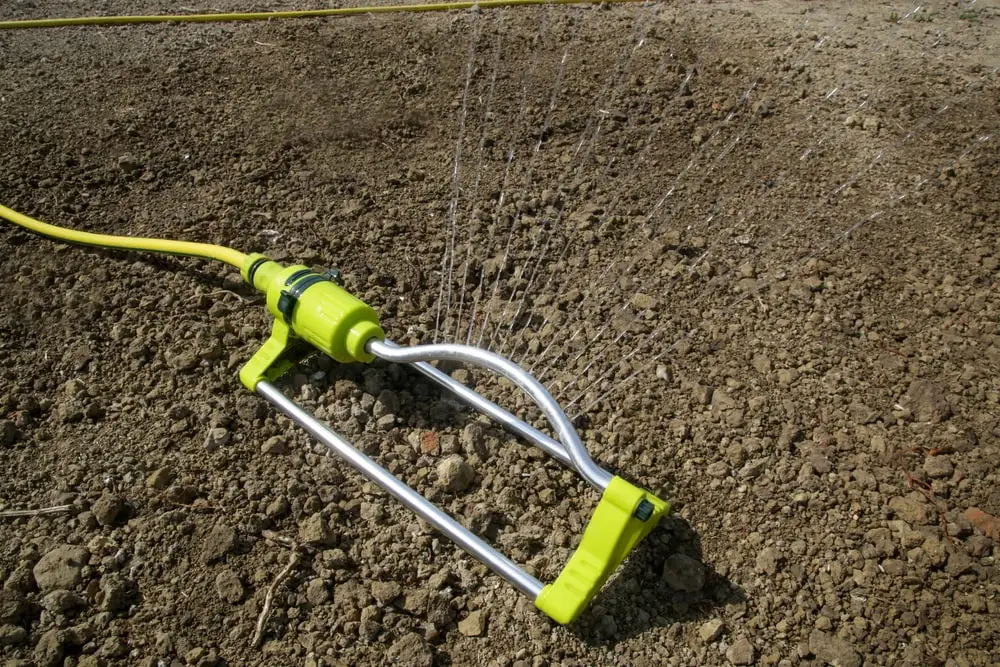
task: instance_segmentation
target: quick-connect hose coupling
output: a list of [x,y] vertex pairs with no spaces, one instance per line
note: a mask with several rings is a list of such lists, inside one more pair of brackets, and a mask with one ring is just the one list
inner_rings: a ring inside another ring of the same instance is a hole
[[364,347],[370,339],[384,340],[385,336],[374,309],[352,295],[341,286],[338,272],[319,273],[303,265],[284,266],[259,253],[248,256],[241,269],[244,279],[265,295],[268,309],[278,322],[282,322],[289,327],[294,335],[340,363],[371,362],[374,358]]

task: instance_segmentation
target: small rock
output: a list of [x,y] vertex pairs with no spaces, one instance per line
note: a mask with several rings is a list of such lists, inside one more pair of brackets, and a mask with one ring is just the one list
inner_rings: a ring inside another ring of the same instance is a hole
[[912,526],[924,525],[928,523],[929,517],[929,513],[927,505],[924,499],[918,492],[914,493],[904,497],[893,497],[889,502],[889,508],[901,519]]
[[215,451],[229,443],[231,439],[231,435],[227,428],[216,427],[210,430],[205,441],[205,449],[210,453]]
[[754,479],[760,476],[764,470],[768,467],[769,461],[768,457],[759,457],[751,460],[744,464],[739,473],[739,477],[746,479]]
[[387,664],[400,665],[406,665],[410,667],[431,667],[433,663],[433,654],[423,637],[415,633],[408,633],[393,643],[386,652],[384,657]]
[[100,590],[102,594],[102,605],[105,611],[115,613],[127,611],[139,598],[139,588],[134,581],[112,574],[103,576],[100,582]]
[[147,479],[147,487],[154,490],[162,490],[168,487],[174,478],[174,472],[168,467],[162,467],[152,472]]
[[941,479],[950,478],[954,470],[953,464],[946,456],[929,456],[925,461],[923,467],[924,473],[929,477],[933,479]]
[[862,123],[862,128],[866,131],[872,132],[876,132],[881,128],[881,124],[878,118],[869,116],[870,117],[865,117]]
[[215,582],[216,590],[221,599],[231,604],[237,604],[243,599],[244,593],[244,588],[240,579],[236,573],[229,569],[225,569],[217,575]]
[[325,518],[320,513],[314,513],[299,525],[299,534],[301,542],[317,545],[332,545],[336,543],[336,537]]
[[10,646],[23,643],[27,637],[27,631],[22,627],[15,625],[8,624],[0,626],[0,646]]
[[655,308],[657,303],[655,297],[642,293],[635,293],[631,300],[632,305],[641,310],[650,310]]
[[33,568],[33,574],[39,588],[43,593],[58,589],[71,589],[80,583],[82,579],[82,568],[89,562],[90,552],[82,546],[63,545],[54,548],[45,554]]
[[782,555],[774,547],[766,547],[758,553],[755,564],[757,570],[771,575],[775,574],[778,570],[781,563],[784,559]]
[[91,510],[100,525],[105,526],[113,525],[118,518],[124,508],[124,504],[120,497],[110,493],[105,493],[101,498],[92,505]]
[[41,604],[48,611],[59,614],[64,614],[84,605],[85,601],[82,597],[71,591],[62,589],[58,589],[50,592],[43,598]]
[[798,371],[794,369],[780,369],[777,373],[777,377],[779,384],[786,386],[792,385],[798,378]]
[[396,582],[391,581],[387,582],[375,581],[372,585],[371,589],[372,595],[380,604],[385,605],[389,604],[402,595],[402,587]]
[[123,172],[127,174],[132,174],[142,169],[142,163],[130,154],[124,154],[118,158],[117,163],[118,168]]
[[809,649],[817,658],[834,667],[861,667],[862,663],[861,657],[851,644],[845,640],[816,629],[809,635]]
[[282,436],[274,436],[266,440],[261,447],[261,452],[265,454],[278,455],[283,455],[288,454],[290,450],[286,438]]
[[904,406],[910,409],[917,421],[926,422],[940,422],[949,418],[952,413],[952,409],[945,397],[943,389],[936,383],[925,380],[916,380],[911,383],[902,402]]
[[729,465],[724,461],[717,461],[706,467],[706,474],[715,478],[723,478],[727,476],[729,472]]
[[449,492],[456,493],[468,489],[472,484],[475,478],[475,471],[460,455],[451,455],[440,462],[437,468],[438,478],[438,485]]
[[849,411],[851,418],[855,423],[865,425],[876,422],[880,418],[880,413],[876,410],[865,404],[860,402],[854,402],[849,406]]
[[665,560],[662,576],[667,585],[676,590],[690,592],[700,591],[704,586],[705,580],[705,570],[703,564],[694,559],[682,554],[672,554]]
[[324,604],[329,598],[329,591],[326,582],[320,578],[314,578],[308,584],[306,590],[306,597],[309,603],[315,607]]
[[461,633],[466,636],[475,637],[482,636],[486,630],[487,614],[482,610],[476,610],[471,612],[467,617],[458,623],[458,628]]
[[235,547],[236,541],[236,530],[231,526],[224,523],[218,523],[212,530],[206,538],[203,547],[201,555],[201,559],[203,563],[207,564],[221,559],[225,556]]
[[734,665],[753,665],[755,661],[755,648],[751,642],[745,637],[740,637],[726,650],[726,656],[729,662]]
[[702,642],[707,644],[715,641],[722,636],[725,629],[725,624],[723,620],[717,618],[708,621],[699,628],[698,634]]
[[14,444],[20,439],[20,433],[14,422],[10,420],[0,420],[0,446],[9,446]]
[[[423,454],[436,454],[439,450],[439,438],[438,434],[432,431],[424,431],[419,434],[419,451]],[[450,439],[457,441],[452,435]]]
[[39,667],[56,667],[63,664],[63,660],[65,652],[64,646],[66,642],[66,633],[62,630],[55,629],[44,632],[35,647],[34,656],[36,662]]

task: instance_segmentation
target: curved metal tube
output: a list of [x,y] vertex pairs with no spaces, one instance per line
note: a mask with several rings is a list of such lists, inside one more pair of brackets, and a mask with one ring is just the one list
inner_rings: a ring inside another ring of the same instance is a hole
[[410,363],[444,360],[458,361],[487,368],[507,378],[531,396],[552,425],[577,470],[589,483],[602,492],[612,479],[612,475],[595,464],[563,410],[543,385],[526,371],[511,361],[494,353],[474,347],[460,344],[433,344],[402,348],[372,338],[366,344],[367,351],[377,357],[391,362]]

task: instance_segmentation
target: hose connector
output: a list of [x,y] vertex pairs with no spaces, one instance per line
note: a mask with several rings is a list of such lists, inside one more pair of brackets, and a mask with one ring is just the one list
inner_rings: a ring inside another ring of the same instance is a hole
[[301,348],[303,343],[322,352],[340,363],[371,362],[375,357],[367,351],[366,344],[373,339],[382,341],[385,337],[375,310],[349,293],[337,281],[340,272],[319,273],[303,265],[284,266],[260,254],[249,255],[241,268],[242,278],[265,295],[267,308],[275,319],[271,337],[241,372],[241,381],[252,390],[261,379],[273,380],[290,366],[282,361],[294,350],[298,359],[310,350]]

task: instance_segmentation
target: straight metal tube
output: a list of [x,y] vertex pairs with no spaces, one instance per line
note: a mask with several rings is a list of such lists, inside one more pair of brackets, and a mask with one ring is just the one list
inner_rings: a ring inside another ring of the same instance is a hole
[[[514,433],[532,442],[565,465],[575,470],[575,465],[561,443],[528,424],[511,413],[427,362],[416,362],[411,365],[422,374],[451,392],[480,412],[490,417]],[[393,343],[385,341],[387,345],[399,347]]]
[[367,478],[384,489],[403,504],[533,600],[541,593],[544,585],[476,535],[465,528],[454,519],[357,449],[348,441],[309,414],[272,384],[262,381],[257,384],[256,391],[297,424],[358,470]]

